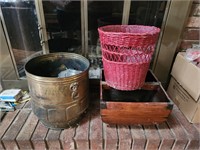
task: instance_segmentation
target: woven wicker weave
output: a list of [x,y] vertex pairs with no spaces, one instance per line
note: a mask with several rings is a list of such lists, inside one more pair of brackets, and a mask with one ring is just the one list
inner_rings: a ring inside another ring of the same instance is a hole
[[102,57],[103,61],[103,63],[105,79],[108,85],[116,89],[121,90],[135,90],[143,86],[149,66],[149,63],[135,63],[129,64],[121,62],[116,62],[110,61]]
[[112,52],[105,49],[102,49],[102,54],[105,59],[116,62],[124,62],[125,64],[136,63],[148,63],[150,62],[152,57],[152,53],[145,53],[142,51],[132,51],[132,53],[131,54],[125,53],[124,54],[116,52]]
[[102,55],[105,77],[107,84],[114,88],[121,90],[134,90],[139,88],[143,86],[147,72],[149,68],[149,64],[150,64],[160,30],[159,28],[150,26],[134,25],[109,25],[98,28],[100,39]]
[[105,45],[119,47],[125,47],[131,49],[141,49],[145,50],[147,48],[154,46],[157,40],[160,29],[156,27],[149,26],[135,25],[107,25],[109,26],[105,26],[98,28],[99,33],[100,37],[100,40],[102,47],[105,43]]

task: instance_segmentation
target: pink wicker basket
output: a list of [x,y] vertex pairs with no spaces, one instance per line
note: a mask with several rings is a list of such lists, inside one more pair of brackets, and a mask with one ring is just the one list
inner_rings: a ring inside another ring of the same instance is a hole
[[129,63],[129,64],[121,62],[116,62],[110,61],[102,57],[103,61],[104,73],[105,79],[108,85],[116,89],[121,90],[135,90],[143,86],[145,81],[146,76],[149,66],[150,63]]
[[105,79],[108,85],[119,90],[134,90],[142,87],[145,81],[146,76],[151,60],[155,47],[160,30],[159,28],[150,26],[134,25],[109,25],[98,28],[100,39],[102,54],[103,65],[104,69]]
[[[135,25],[109,25],[107,26],[99,27],[98,30],[99,33],[101,46],[108,49],[109,50],[114,51],[118,50],[118,52],[122,52],[123,48],[125,48],[129,50],[140,50],[144,51],[148,50],[149,51],[154,50],[155,45],[157,41],[157,40],[160,30],[159,28],[151,26]],[[124,51],[125,53],[127,52],[125,51]]]

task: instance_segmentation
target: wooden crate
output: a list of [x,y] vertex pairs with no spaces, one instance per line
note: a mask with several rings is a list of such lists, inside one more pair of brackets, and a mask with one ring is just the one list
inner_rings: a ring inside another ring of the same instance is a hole
[[102,74],[100,86],[101,87],[100,94],[100,111],[101,117],[103,122],[110,124],[119,124],[123,125],[140,124],[146,124],[161,123],[167,120],[168,117],[171,112],[173,107],[173,103],[168,96],[161,84],[156,78],[151,71],[148,72],[144,86],[140,89],[132,91],[125,91],[117,90],[107,85],[104,77],[103,70]]

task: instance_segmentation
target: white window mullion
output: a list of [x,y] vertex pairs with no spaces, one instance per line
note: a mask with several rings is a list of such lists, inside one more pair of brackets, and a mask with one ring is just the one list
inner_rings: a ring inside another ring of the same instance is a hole
[[43,7],[42,0],[35,0],[36,11],[38,19],[38,24],[40,25],[38,25],[40,40],[41,40],[41,44],[43,51],[44,55],[45,54],[49,53],[48,38],[46,29],[46,25],[45,20]]
[[124,4],[123,11],[122,23],[123,25],[127,25],[129,23],[129,19],[131,4],[131,0],[124,0]]

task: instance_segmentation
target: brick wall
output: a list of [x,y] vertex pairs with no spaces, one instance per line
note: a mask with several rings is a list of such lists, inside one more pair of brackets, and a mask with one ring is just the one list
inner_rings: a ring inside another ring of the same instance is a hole
[[185,50],[192,47],[192,44],[200,44],[200,13],[200,0],[194,0],[191,9],[190,14],[187,21],[185,28],[182,33],[179,46],[177,50],[180,51]]

